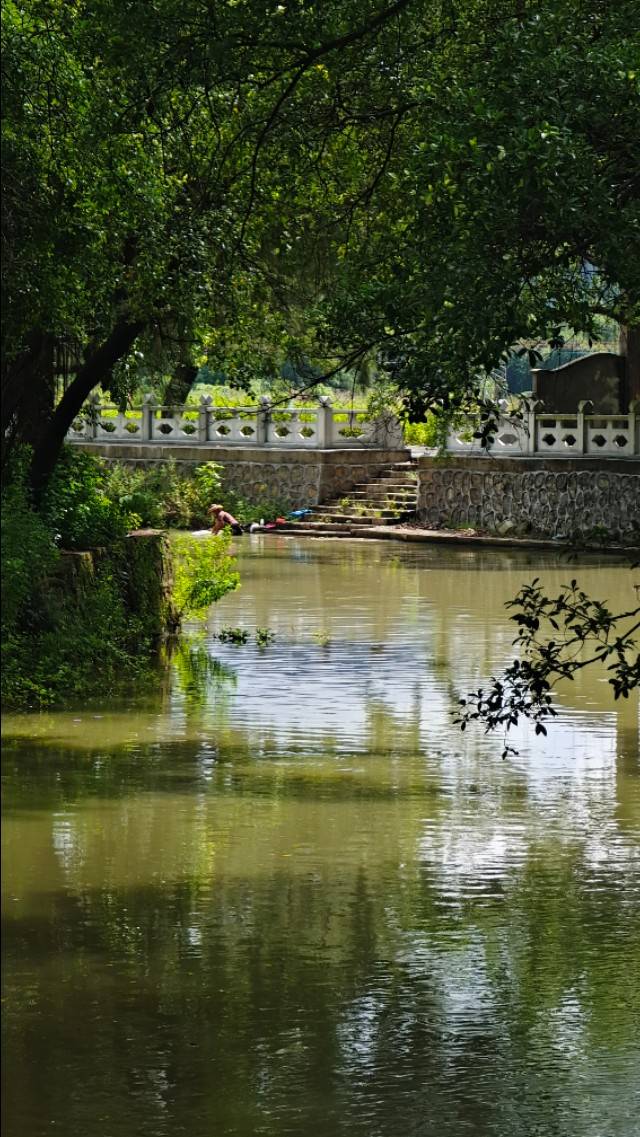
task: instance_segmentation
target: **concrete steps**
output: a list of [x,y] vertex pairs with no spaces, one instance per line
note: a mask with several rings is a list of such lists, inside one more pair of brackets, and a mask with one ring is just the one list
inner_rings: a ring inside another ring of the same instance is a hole
[[338,523],[310,522],[304,521],[296,523],[290,523],[278,526],[278,532],[293,533],[301,535],[350,537],[367,536],[376,530],[374,526],[360,523]]
[[393,464],[383,473],[365,483],[358,483],[349,492],[340,498],[314,507],[309,518],[302,523],[304,528],[323,526],[327,532],[364,529],[374,525],[392,525],[411,518],[415,513],[417,505],[417,482],[416,463],[412,461]]

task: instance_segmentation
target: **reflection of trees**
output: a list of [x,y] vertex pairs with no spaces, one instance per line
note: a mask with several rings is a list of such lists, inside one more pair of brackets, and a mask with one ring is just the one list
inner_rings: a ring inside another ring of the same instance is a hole
[[[631,825],[637,801],[637,720],[619,711],[616,803],[610,780],[544,782],[539,799],[528,769],[498,774],[480,750],[455,759],[444,749],[421,757],[430,715],[447,705],[450,671],[482,650],[489,659],[501,645],[492,614],[510,585],[487,552],[486,576],[454,573],[457,555],[382,560],[364,545],[333,580],[333,552],[314,555],[295,603],[312,602],[311,627],[325,604],[353,625],[351,580],[375,592],[376,622],[358,631],[345,684],[356,675],[365,722],[352,754],[330,729],[283,740],[277,729],[228,714],[236,683],[199,644],[179,655],[164,709],[175,711],[178,737],[162,735],[157,704],[71,744],[11,743],[4,768],[12,788],[7,843],[17,905],[10,904],[5,932],[7,1094],[25,1135],[49,1132],[52,1118],[68,1137],[194,1134],[349,1137],[522,1137],[629,1136],[623,1117],[632,1084],[631,1058],[640,1014],[640,931]],[[255,624],[292,621],[283,597],[294,584],[286,574],[255,603]],[[406,641],[425,670],[402,671]],[[371,655],[372,628],[395,643]],[[402,699],[387,681],[396,669],[403,682]],[[507,566],[521,580],[522,559]]]
[[370,754],[400,755],[404,758],[408,755],[420,753],[422,745],[421,733],[422,727],[423,692],[420,679],[416,678],[410,696],[409,708],[404,707],[401,713],[397,711],[392,700],[385,701],[378,694],[365,699],[365,721],[361,748]]
[[615,776],[616,786],[616,821],[622,831],[628,830],[634,835],[640,831],[640,799],[635,791],[640,770],[640,705],[636,708],[625,703],[617,706],[617,734],[618,746]]
[[[33,844],[8,847],[17,893],[24,896],[20,866],[38,858],[46,892],[6,924],[6,1072],[12,1115],[29,1119],[24,1132],[42,1133],[54,1117],[71,1137],[96,1131],[124,1134],[294,1133],[457,1137],[463,1131],[524,1137],[537,1132],[565,1137],[625,1134],[614,1113],[629,1098],[629,1061],[640,1011],[640,913],[630,901],[635,884],[632,849],[604,859],[577,837],[568,845],[506,817],[521,845],[504,845],[499,866],[453,858],[446,838],[453,819],[449,800],[425,793],[414,762],[383,778],[369,755],[356,775],[344,777],[339,763],[282,767],[278,761],[259,763],[240,747],[210,767],[206,783],[193,744],[175,743],[164,753],[165,781],[150,758],[140,793],[95,810],[91,778],[85,810],[43,810],[43,831],[58,836],[50,871]],[[603,1056],[612,1085],[600,1103],[585,1102],[583,1087],[602,1069]],[[141,755],[123,752],[115,760],[125,783],[139,770]],[[394,723],[375,710],[371,739],[384,746]],[[478,816],[464,820],[469,801],[460,803],[458,830],[484,839]],[[435,841],[416,859],[415,848],[427,815]],[[499,808],[513,813],[514,799]]]
[[203,643],[183,638],[174,646],[170,659],[178,690],[184,699],[187,707],[201,706],[214,699],[218,704],[236,687],[236,674],[233,669],[214,657]]
[[[63,1119],[69,1137],[94,1131],[97,1116],[108,1133],[299,1133],[457,1136],[468,1127],[478,1133],[596,1135],[604,1119],[582,1089],[605,1052],[619,1071],[635,1040],[638,916],[625,900],[622,881],[591,873],[576,850],[559,865],[551,849],[545,862],[537,852],[509,882],[508,894],[482,895],[460,906],[449,904],[427,867],[406,874],[346,864],[326,877],[321,870],[296,872],[283,863],[258,878],[220,872],[153,886],[57,893],[41,918],[17,921],[9,939],[10,994],[24,990],[21,1008],[10,998],[6,1071],[13,1112],[33,1120],[32,1132],[41,1132],[50,1119]],[[35,1096],[28,1073],[43,1054]],[[35,999],[37,1016],[24,1004]]]

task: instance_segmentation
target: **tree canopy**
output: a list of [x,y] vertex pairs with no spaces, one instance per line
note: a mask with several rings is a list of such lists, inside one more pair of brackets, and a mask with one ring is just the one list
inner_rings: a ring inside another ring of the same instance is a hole
[[[562,324],[591,334],[600,313],[634,327],[640,317],[640,166],[640,39],[634,25],[635,0],[403,0],[313,4],[246,0],[220,5],[203,0],[6,0],[3,19],[3,424],[5,440],[33,443],[35,480],[46,481],[70,422],[95,385],[112,383],[134,346],[158,347],[187,367],[205,348],[213,362],[241,360],[246,368],[268,365],[276,355],[351,365],[372,352],[393,371],[411,409],[422,409],[437,399],[455,406],[473,393],[477,378],[519,340],[550,338]],[[72,380],[55,412],[51,395],[54,364],[61,352],[72,358]]]
[[[634,29],[633,4],[553,3],[518,4],[473,3],[458,7],[455,34],[417,62],[406,97],[414,102],[398,130],[396,153],[379,192],[375,240],[344,259],[344,281],[335,293],[336,311],[348,312],[354,328],[381,342],[380,313],[384,311],[389,356],[397,361],[401,383],[417,411],[434,398],[455,399],[473,388],[475,374],[493,368],[516,341],[553,340],[563,325],[597,338],[597,319],[605,315],[630,326],[640,322],[640,169],[636,142],[640,128],[640,38]],[[356,287],[365,278],[366,290]]]

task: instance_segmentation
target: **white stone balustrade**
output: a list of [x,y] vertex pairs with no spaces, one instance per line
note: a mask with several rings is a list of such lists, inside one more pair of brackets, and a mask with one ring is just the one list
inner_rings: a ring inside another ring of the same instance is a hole
[[402,428],[395,416],[388,415],[374,421],[366,421],[364,413],[332,408],[328,397],[320,397],[318,404],[306,407],[272,407],[268,399],[262,398],[258,406],[240,407],[213,407],[210,396],[203,396],[196,406],[171,407],[157,405],[151,396],[146,396],[142,405],[121,413],[114,404],[102,404],[99,396],[93,396],[72,425],[67,436],[69,441],[124,442],[161,442],[165,444],[254,445],[282,448],[316,448],[403,447]]
[[592,405],[587,402],[580,404],[576,414],[545,413],[541,408],[529,410],[522,419],[501,416],[498,420],[493,443],[488,451],[482,447],[480,439],[472,436],[478,428],[478,421],[470,419],[448,432],[446,451],[452,454],[487,454],[494,458],[503,456],[582,457],[589,456],[633,458],[640,457],[640,404],[633,403],[628,414],[606,415],[589,413]]
[[[102,405],[99,396],[92,397],[72,425],[66,438],[71,441],[146,443],[237,446],[267,446],[280,449],[316,449],[402,448],[402,426],[392,413],[374,420],[366,420],[364,413],[332,407],[327,396],[307,407],[273,407],[265,397],[254,407],[214,407],[209,396],[203,396],[197,405],[172,408],[158,405],[147,395],[141,405],[122,413],[112,404]],[[492,458],[519,456],[640,458],[640,403],[633,403],[628,414],[608,415],[592,414],[590,403],[582,403],[575,414],[546,413],[540,406],[527,410],[522,418],[500,416],[490,451],[483,449],[479,439],[473,437],[478,421],[470,419],[448,432],[446,451],[452,454],[489,454]]]

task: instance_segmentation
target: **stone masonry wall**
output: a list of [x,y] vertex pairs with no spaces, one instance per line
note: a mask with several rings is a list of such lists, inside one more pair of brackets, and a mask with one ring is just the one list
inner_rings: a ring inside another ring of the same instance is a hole
[[[262,499],[278,501],[292,509],[302,508],[317,501],[320,472],[320,466],[317,461],[310,463],[233,460],[224,459],[224,487],[238,494],[245,501],[254,501]],[[222,461],[216,457],[213,461]]]
[[347,492],[355,485],[383,472],[390,464],[408,459],[408,451],[402,449],[278,450],[262,447],[246,447],[164,446],[160,444],[73,443],[84,451],[132,466],[149,466],[159,462],[175,461],[178,468],[188,471],[208,461],[219,462],[224,468],[224,485],[247,500],[274,499],[291,509],[308,507],[324,502]]
[[523,459],[461,458],[423,458],[419,460],[418,499],[418,520],[427,528],[477,528],[499,533],[528,534],[543,537],[575,537],[593,535],[595,531],[605,531],[613,540],[638,544],[640,525],[640,463],[634,461]]
[[58,593],[72,599],[81,620],[91,613],[93,591],[101,571],[108,573],[113,579],[127,614],[136,618],[143,636],[157,641],[176,627],[177,617],[172,599],[173,571],[169,539],[164,531],[147,529],[132,532],[125,538],[105,547],[86,551],[64,550],[45,583],[44,588],[50,599]]

